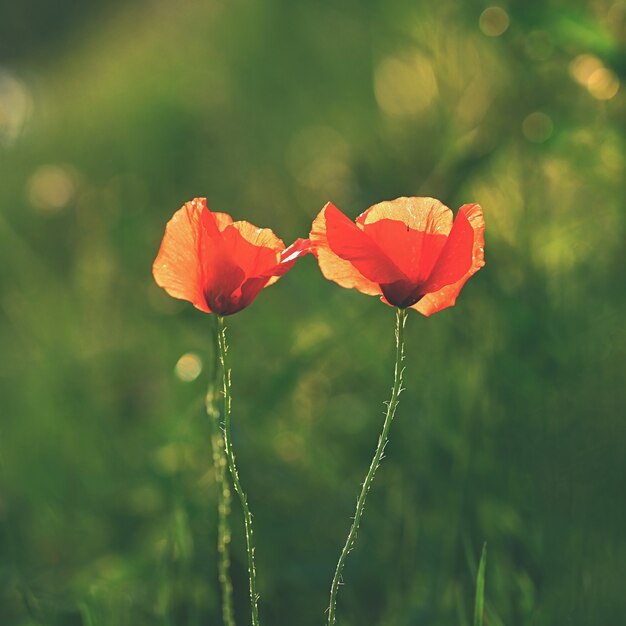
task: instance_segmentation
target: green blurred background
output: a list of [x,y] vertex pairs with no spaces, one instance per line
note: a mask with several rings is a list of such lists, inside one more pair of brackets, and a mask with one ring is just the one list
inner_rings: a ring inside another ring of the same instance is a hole
[[[352,217],[377,201],[404,195],[433,195],[455,209],[464,202],[481,202],[487,220],[486,267],[467,284],[456,306],[427,319],[412,311],[407,325],[406,388],[338,601],[341,626],[468,626],[477,560],[483,541],[488,541],[487,625],[618,626],[626,621],[625,259],[626,3],[621,0],[516,0],[496,6],[477,0],[237,0],[105,2],[0,1],[0,625],[188,626],[220,624],[215,559],[215,491],[203,397],[211,351],[209,319],[187,303],[171,300],[152,282],[151,269],[167,219],[189,198],[207,196],[210,207],[273,229],[287,242],[307,234],[312,219],[329,198]],[[330,580],[380,428],[392,377],[394,311],[372,299],[324,280],[309,256],[246,310],[228,320],[234,383],[234,426],[240,469],[256,519],[262,620],[266,626],[322,625]],[[239,625],[249,622],[240,508],[234,502],[233,572]]]

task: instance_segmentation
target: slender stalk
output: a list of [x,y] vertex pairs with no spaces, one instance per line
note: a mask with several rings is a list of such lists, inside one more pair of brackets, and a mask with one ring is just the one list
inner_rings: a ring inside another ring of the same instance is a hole
[[487,553],[486,542],[483,546],[481,557],[477,574],[476,585],[475,600],[474,617],[473,626],[483,626],[485,586],[485,576]]
[[328,626],[334,626],[336,619],[336,602],[339,586],[342,582],[342,574],[348,555],[353,548],[357,537],[360,523],[367,497],[377,469],[381,461],[388,439],[390,427],[393,420],[399,397],[402,390],[402,381],[404,369],[402,365],[404,354],[404,329],[406,321],[406,310],[397,309],[396,328],[395,332],[396,342],[396,353],[394,373],[394,380],[391,397],[388,403],[383,427],[375,453],[364,481],[357,502],[352,525],[337,564],[330,591],[330,600],[328,612]]
[[253,540],[253,532],[252,517],[245,492],[242,488],[235,460],[231,434],[231,371],[228,366],[227,355],[228,348],[226,338],[226,329],[223,316],[218,316],[218,336],[219,356],[222,367],[224,403],[224,439],[229,469],[235,490],[240,500],[244,515],[244,522],[246,542],[251,610],[252,626],[259,626],[258,603],[258,594],[256,590],[256,572],[254,556],[255,550]]
[[229,522],[231,507],[231,493],[229,483],[226,474],[227,463],[224,440],[220,426],[220,417],[218,408],[220,371],[218,365],[218,326],[214,320],[213,325],[214,341],[215,345],[213,352],[214,356],[206,398],[206,409],[211,428],[211,441],[213,462],[218,492],[218,535],[217,540],[218,562],[218,577],[221,590],[223,622],[225,626],[235,626],[233,599],[233,590],[230,572],[230,550],[231,534]]

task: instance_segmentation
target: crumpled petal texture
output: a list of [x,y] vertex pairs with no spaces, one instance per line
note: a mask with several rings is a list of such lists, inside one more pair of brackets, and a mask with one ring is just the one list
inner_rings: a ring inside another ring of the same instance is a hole
[[387,305],[403,308],[413,308],[427,316],[455,304],[456,298],[468,278],[484,265],[484,220],[481,207],[477,204],[468,204],[461,207],[454,222],[452,211],[438,200],[431,198],[403,198],[374,205],[363,213],[353,222],[331,203],[327,204],[313,222],[310,239],[321,270],[325,277],[347,288],[354,288],[368,295],[379,295]]
[[273,283],[291,268],[299,256],[308,253],[310,248],[308,240],[298,240],[286,249],[283,242],[270,230],[258,228],[246,221],[234,222],[228,214],[210,212],[204,198],[196,198],[179,209],[167,224],[161,247],[153,265],[153,274],[156,282],[171,296],[188,301],[203,312],[230,315],[243,309],[253,301],[263,288]]

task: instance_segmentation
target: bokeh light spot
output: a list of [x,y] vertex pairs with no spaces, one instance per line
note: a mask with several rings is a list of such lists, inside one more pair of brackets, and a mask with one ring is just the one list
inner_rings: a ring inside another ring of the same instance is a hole
[[587,83],[587,87],[592,96],[599,100],[608,100],[612,98],[618,93],[620,85],[617,77],[613,71],[603,67],[596,70],[591,74]]
[[526,139],[534,143],[541,143],[547,140],[552,135],[553,129],[553,123],[550,117],[544,113],[540,112],[533,112],[526,117],[522,123],[522,131]]
[[32,110],[32,97],[25,85],[10,73],[0,67],[0,145],[10,146],[16,141],[22,132]]
[[569,70],[570,74],[575,81],[586,88],[595,99],[602,100],[608,100],[614,97],[619,91],[620,83],[616,74],[611,70],[605,67],[601,60],[596,56],[588,54],[582,54],[574,58],[569,65]]
[[327,193],[336,193],[343,188],[350,185],[352,175],[349,164],[350,148],[348,143],[338,131],[329,126],[317,125],[301,129],[292,139],[286,152],[286,164],[292,174],[299,184],[312,189],[322,189]]
[[479,19],[479,25],[482,32],[486,35],[492,37],[497,37],[502,35],[508,28],[510,24],[510,20],[509,16],[505,10],[498,6],[491,6],[482,12]]
[[396,57],[387,57],[376,67],[374,79],[374,88],[376,100],[384,113],[392,117],[409,117],[414,116],[422,112],[430,106],[438,95],[438,86],[431,61],[422,54],[415,54],[406,58]]
[[187,382],[191,382],[197,379],[202,370],[202,362],[199,356],[194,353],[186,353],[180,357],[175,366],[175,375],[182,381]]
[[278,453],[283,460],[288,463],[295,463],[301,459],[303,451],[303,443],[301,437],[291,432],[279,432],[275,438],[275,446]]
[[30,177],[27,184],[27,196],[33,207],[44,212],[58,212],[66,208],[73,200],[76,194],[77,184],[75,171],[70,167],[63,165],[44,165],[37,169]]
[[607,141],[601,146],[599,154],[603,167],[615,172],[621,172],[624,168],[625,162],[623,153],[619,146],[615,142]]
[[612,6],[608,9],[606,18],[608,25],[618,31],[624,26],[624,22],[626,22],[626,2],[623,0],[618,0],[611,5]]
[[586,87],[590,77],[594,72],[603,67],[603,65],[599,58],[593,55],[587,54],[582,54],[575,57],[569,64],[569,72],[573,79],[581,85]]

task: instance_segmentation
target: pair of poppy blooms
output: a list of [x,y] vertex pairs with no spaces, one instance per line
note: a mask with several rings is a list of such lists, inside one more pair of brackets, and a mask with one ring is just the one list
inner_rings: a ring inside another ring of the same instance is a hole
[[154,280],[172,296],[189,301],[202,311],[223,316],[234,314],[251,304],[263,288],[274,283],[293,266],[298,258],[310,252],[316,256],[323,275],[343,287],[356,289],[368,295],[379,295],[384,303],[399,308],[412,308],[427,316],[453,305],[464,283],[484,265],[484,217],[479,204],[463,204],[454,220],[450,209],[437,200],[423,197],[402,198],[373,205],[353,222],[331,203],[327,203],[314,221],[308,239],[298,239],[288,247],[269,229],[258,228],[245,221],[234,222],[228,214],[209,211],[204,198],[196,198],[179,209],[168,223],[160,249],[153,266]]

